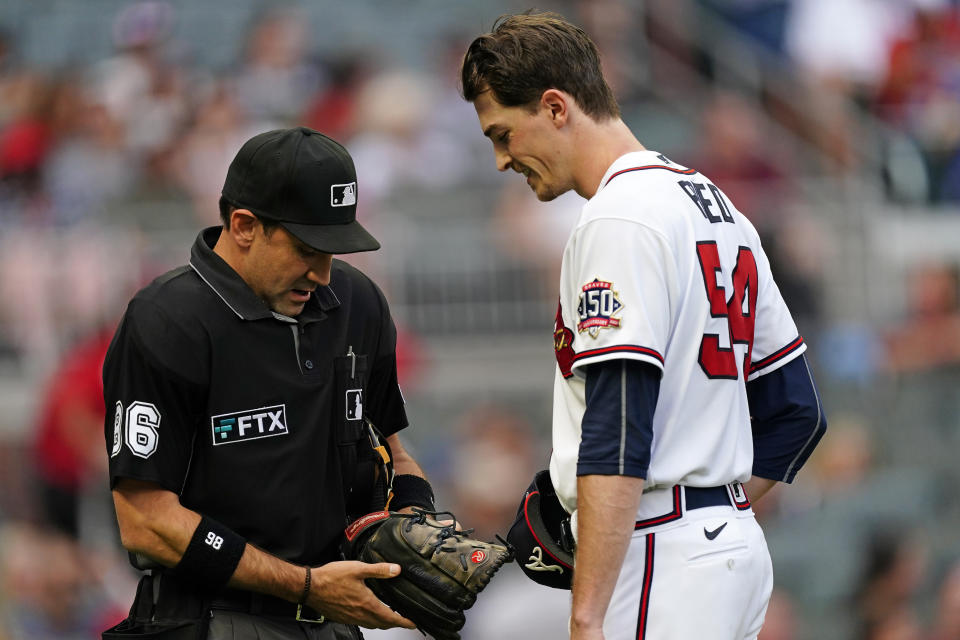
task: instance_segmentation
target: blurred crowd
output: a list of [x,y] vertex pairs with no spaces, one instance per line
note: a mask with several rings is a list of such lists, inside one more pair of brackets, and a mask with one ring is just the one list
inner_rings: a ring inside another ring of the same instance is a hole
[[[90,638],[125,614],[136,578],[120,551],[105,474],[100,364],[123,306],[135,289],[186,258],[186,245],[199,228],[217,223],[217,201],[227,166],[244,139],[269,128],[306,124],[346,143],[358,166],[361,220],[384,244],[383,255],[358,258],[384,287],[400,324],[400,376],[414,417],[430,415],[412,436],[443,503],[482,538],[505,533],[532,473],[549,461],[549,374],[505,400],[467,384],[443,403],[431,397],[431,345],[439,333],[480,340],[482,352],[496,339],[548,335],[550,318],[524,320],[518,308],[555,308],[560,253],[581,202],[573,195],[541,206],[519,181],[499,179],[471,106],[456,93],[459,58],[478,25],[468,20],[419,43],[421,63],[406,64],[376,42],[351,41],[319,50],[317,25],[298,3],[264,5],[251,13],[235,60],[227,68],[211,67],[178,37],[179,3],[152,0],[118,4],[101,26],[113,53],[52,68],[33,64],[23,54],[25,32],[0,23],[0,384],[30,391],[25,411],[0,414],[0,639]],[[833,257],[847,250],[829,220],[815,214],[809,185],[855,178],[883,185],[878,207],[905,202],[954,213],[960,198],[960,9],[947,0],[677,0],[559,0],[542,4],[578,20],[598,41],[626,119],[644,142],[713,179],[760,230],[782,292],[810,343],[832,429],[796,486],[772,494],[758,509],[770,536],[778,583],[761,640],[852,638],[867,640],[943,640],[960,637],[960,547],[934,523],[960,523],[960,507],[943,487],[960,479],[950,458],[960,441],[960,256],[906,265],[891,290],[900,302],[890,316],[841,323],[825,300]],[[562,637],[568,596],[535,585],[508,568],[469,614],[464,639]],[[420,637],[402,632],[378,632],[368,637]]]
[[[761,49],[787,60],[799,73],[784,81],[796,84],[793,105],[774,99],[768,104],[777,117],[816,145],[830,159],[834,171],[862,170],[865,166],[882,174],[889,199],[925,203],[951,203],[960,200],[960,33],[960,13],[954,0],[905,0],[890,2],[871,0],[764,0],[746,3],[723,0],[699,0]],[[862,114],[876,119],[881,127],[879,140],[870,140],[871,132],[863,127]]]

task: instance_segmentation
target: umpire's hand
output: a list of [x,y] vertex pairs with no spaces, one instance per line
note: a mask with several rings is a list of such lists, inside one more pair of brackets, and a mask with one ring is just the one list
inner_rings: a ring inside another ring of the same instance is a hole
[[312,569],[310,594],[306,604],[332,621],[353,624],[372,629],[384,629],[396,627],[415,628],[414,623],[396,613],[378,599],[364,583],[364,579],[386,579],[394,577],[401,572],[400,565],[389,563],[372,564],[356,561],[337,561]]

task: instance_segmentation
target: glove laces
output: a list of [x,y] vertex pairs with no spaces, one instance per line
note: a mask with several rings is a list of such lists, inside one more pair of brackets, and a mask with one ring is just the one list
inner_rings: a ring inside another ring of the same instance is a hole
[[[415,524],[425,524],[439,530],[435,541],[429,544],[434,550],[455,551],[454,547],[444,547],[445,542],[451,538],[459,542],[462,537],[467,537],[473,533],[474,529],[459,530],[455,529],[456,515],[449,511],[433,511],[413,506],[413,514],[399,514],[410,519],[404,524],[404,528],[408,533]],[[439,521],[442,516],[448,516],[452,523],[442,525]]]

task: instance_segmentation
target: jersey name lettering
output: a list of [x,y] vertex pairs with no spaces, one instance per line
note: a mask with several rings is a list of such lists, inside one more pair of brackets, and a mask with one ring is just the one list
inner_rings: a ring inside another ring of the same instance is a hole
[[[734,219],[730,213],[729,207],[721,191],[712,183],[705,184],[692,181],[681,181],[677,183],[698,208],[703,216],[711,223],[718,223],[725,222],[735,224]],[[714,200],[708,199],[704,193],[709,190]],[[719,215],[713,212],[714,204],[719,211]]]

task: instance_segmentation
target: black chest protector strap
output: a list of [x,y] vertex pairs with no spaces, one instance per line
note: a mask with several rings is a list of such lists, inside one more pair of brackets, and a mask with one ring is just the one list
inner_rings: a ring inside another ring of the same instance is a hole
[[341,445],[339,449],[345,501],[348,520],[352,521],[366,513],[386,509],[389,500],[394,474],[394,467],[391,452],[386,439],[368,418],[363,419],[363,435],[356,442]]

